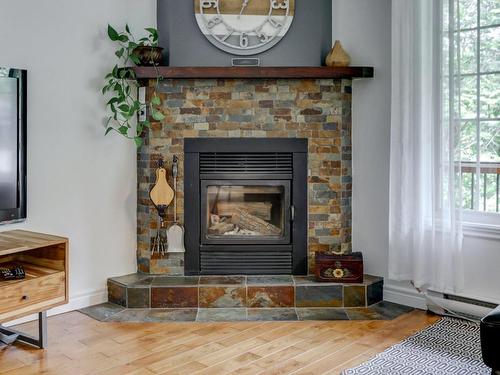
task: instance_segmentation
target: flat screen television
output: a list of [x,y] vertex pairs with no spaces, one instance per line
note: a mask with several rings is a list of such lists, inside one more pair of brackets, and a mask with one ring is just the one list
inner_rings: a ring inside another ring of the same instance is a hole
[[25,70],[5,68],[0,68],[0,223],[20,221],[26,218],[27,208],[26,186],[27,180],[26,149],[27,111],[26,103],[27,95],[27,74]]

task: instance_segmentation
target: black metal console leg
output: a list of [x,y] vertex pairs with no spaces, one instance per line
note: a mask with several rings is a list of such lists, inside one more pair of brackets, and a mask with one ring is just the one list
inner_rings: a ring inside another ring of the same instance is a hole
[[8,341],[4,343],[8,344],[12,343],[9,337],[15,338],[14,342],[15,341],[20,341],[43,349],[47,347],[47,314],[45,311],[38,313],[38,338],[35,338],[17,331],[0,326],[0,334],[5,335],[6,341]]
[[38,329],[39,333],[39,338],[38,340],[39,344],[38,346],[42,349],[46,348],[47,346],[47,339],[48,335],[47,330],[47,314],[45,311],[39,313],[39,325]]

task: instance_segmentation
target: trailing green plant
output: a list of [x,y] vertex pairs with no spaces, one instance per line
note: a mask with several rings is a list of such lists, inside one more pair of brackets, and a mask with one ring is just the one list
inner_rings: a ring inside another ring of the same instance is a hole
[[[150,127],[151,123],[147,120],[138,122],[134,127],[134,120],[142,112],[148,110],[152,118],[156,121],[161,121],[165,117],[159,109],[161,105],[161,100],[154,89],[150,103],[141,103],[137,97],[138,84],[134,70],[130,68],[131,64],[139,64],[139,58],[134,52],[136,48],[141,46],[158,47],[158,31],[153,28],[146,28],[147,36],[136,40],[127,24],[124,31],[119,32],[109,24],[107,31],[110,40],[119,44],[115,54],[119,61],[105,77],[105,84],[102,90],[102,94],[110,97],[107,103],[107,107],[110,112],[106,124],[106,135],[113,131],[129,139],[133,140],[138,148],[143,144],[142,136],[145,129]],[[155,64],[157,87],[161,78],[157,67]]]

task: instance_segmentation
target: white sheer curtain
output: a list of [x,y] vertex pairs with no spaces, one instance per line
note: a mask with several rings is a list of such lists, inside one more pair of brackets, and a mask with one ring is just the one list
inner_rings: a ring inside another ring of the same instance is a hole
[[458,292],[463,286],[462,239],[460,212],[456,203],[460,198],[460,185],[457,181],[455,147],[457,134],[455,130],[452,92],[456,91],[448,78],[453,64],[453,43],[448,43],[448,36],[454,36],[453,32],[448,33],[447,3],[437,0],[392,0],[392,108],[391,131],[390,189],[389,278],[395,280],[410,280],[416,288],[429,289],[440,292]]

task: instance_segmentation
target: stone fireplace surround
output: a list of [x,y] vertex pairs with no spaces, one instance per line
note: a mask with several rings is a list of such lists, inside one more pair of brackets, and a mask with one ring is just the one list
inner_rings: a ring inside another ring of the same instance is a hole
[[[161,156],[165,159],[168,169],[175,154],[180,160],[178,187],[178,219],[183,224],[184,200],[184,138],[307,138],[309,146],[308,160],[308,267],[311,274],[314,269],[314,253],[332,250],[351,250],[351,79],[231,79],[179,79],[163,79],[156,91],[160,94],[165,119],[161,122],[154,122],[145,139],[145,144],[138,152],[138,219],[137,232],[138,240],[137,255],[138,271],[145,274],[184,275],[184,254],[151,255],[151,242],[157,230],[157,215],[147,196],[154,180],[157,161]],[[156,82],[150,79],[147,90],[150,96]],[[173,221],[173,208],[169,207],[167,222]]]

